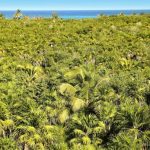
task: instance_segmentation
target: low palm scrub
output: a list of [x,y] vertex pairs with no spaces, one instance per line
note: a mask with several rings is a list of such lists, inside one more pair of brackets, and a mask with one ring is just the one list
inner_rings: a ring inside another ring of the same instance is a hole
[[150,95],[150,33],[149,27],[150,21],[150,15],[112,16],[100,16],[94,19],[67,20],[59,19],[55,13],[51,19],[30,19],[22,18],[19,9],[14,20],[6,20],[0,14],[0,114],[0,149],[7,150],[78,150],[124,149],[129,150],[148,149],[148,143],[150,140],[150,117],[149,113]]

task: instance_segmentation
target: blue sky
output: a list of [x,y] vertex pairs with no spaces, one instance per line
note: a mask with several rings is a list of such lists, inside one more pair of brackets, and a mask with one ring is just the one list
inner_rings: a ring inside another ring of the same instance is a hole
[[18,9],[25,10],[101,10],[106,9],[104,10],[115,9],[150,9],[150,0],[0,0],[0,10],[14,10]]

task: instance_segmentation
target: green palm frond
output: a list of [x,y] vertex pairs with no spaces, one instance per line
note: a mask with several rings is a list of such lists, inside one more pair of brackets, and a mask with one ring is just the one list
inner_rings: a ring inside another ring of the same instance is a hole
[[36,131],[36,129],[32,126],[27,126],[26,129],[27,132],[31,133],[35,133]]
[[5,120],[1,122],[4,129],[4,130],[9,129],[14,127],[14,121],[12,120]]
[[78,142],[78,138],[74,138],[70,140],[70,144],[73,145],[77,144]]
[[45,125],[44,128],[44,130],[48,131],[46,132],[53,130],[54,128],[54,126],[50,125]]
[[33,135],[33,140],[34,138],[35,142],[40,142],[41,140],[41,136],[40,135],[36,133],[36,134]]
[[106,126],[104,122],[100,121],[98,122],[98,126],[93,129],[93,132],[97,133],[101,133],[105,131],[106,130]]
[[138,139],[139,133],[140,132],[136,129],[130,129],[130,130],[122,132],[119,133],[113,141],[114,147],[117,147],[119,149],[134,149],[134,150],[138,149],[142,149],[143,145],[142,143],[143,143],[141,139],[139,137]]
[[64,84],[61,84],[59,88],[59,92],[63,95],[74,96],[77,90],[75,89],[77,88],[75,88],[71,85],[67,83],[62,83]]
[[54,139],[53,134],[52,133],[48,133],[44,136],[46,140],[51,141]]
[[72,109],[74,112],[80,110],[83,106],[84,108],[85,102],[83,100],[75,97],[73,97],[72,99],[71,106],[72,104]]
[[74,132],[75,135],[80,136],[84,136],[85,134],[82,130],[78,129],[75,129]]
[[9,110],[8,110],[7,106],[4,102],[0,101],[0,119],[3,119],[4,120],[8,118],[10,114]]
[[69,112],[66,108],[65,110],[63,110],[60,114],[58,118],[60,122],[60,123],[64,123],[68,118],[69,120]]
[[36,143],[35,149],[41,150],[45,150],[45,148],[43,144],[41,143]]
[[65,79],[73,79],[77,77],[77,76],[81,77],[82,80],[84,80],[86,73],[85,69],[84,69],[81,67],[75,67],[73,70],[69,71],[68,72],[64,74]]
[[88,145],[91,143],[91,139],[87,136],[83,136],[82,139],[83,144]]

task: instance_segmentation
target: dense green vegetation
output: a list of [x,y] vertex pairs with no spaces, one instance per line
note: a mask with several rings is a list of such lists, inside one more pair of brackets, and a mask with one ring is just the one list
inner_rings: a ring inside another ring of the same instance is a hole
[[31,19],[26,18],[19,20],[12,20],[0,19],[0,150],[14,150],[18,149],[31,150],[93,150],[110,149],[139,150],[144,149],[146,144],[150,141],[150,80],[150,15],[138,15],[122,16],[102,16],[96,19],[68,20],[63,20],[56,17],[52,19]]

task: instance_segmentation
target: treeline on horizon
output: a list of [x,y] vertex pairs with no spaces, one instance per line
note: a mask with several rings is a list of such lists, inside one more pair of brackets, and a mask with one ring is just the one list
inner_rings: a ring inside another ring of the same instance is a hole
[[[16,20],[24,19],[28,19],[26,18],[30,19],[30,17],[23,14],[21,10],[19,9],[17,9],[12,18],[13,19],[18,19]],[[58,14],[57,15],[57,11],[52,11],[51,15],[50,13],[50,18],[56,19],[60,18]],[[135,13],[131,14],[129,15],[149,15],[149,14],[142,12],[138,14]],[[122,16],[126,15],[122,12],[121,11],[118,15],[109,15],[112,16],[117,16],[120,15],[118,16]],[[2,13],[0,13],[0,18],[2,19],[6,19],[4,14]],[[107,15],[100,13],[97,17],[103,16],[107,16]],[[34,19],[41,19],[45,17],[33,17],[35,18],[31,18]]]
[[132,15],[128,16],[120,15],[118,16],[102,16],[94,19],[81,19],[77,20],[71,19],[65,20],[57,18],[47,19],[0,19],[0,149],[3,150],[107,150],[148,150],[150,138],[150,39],[150,15]]

